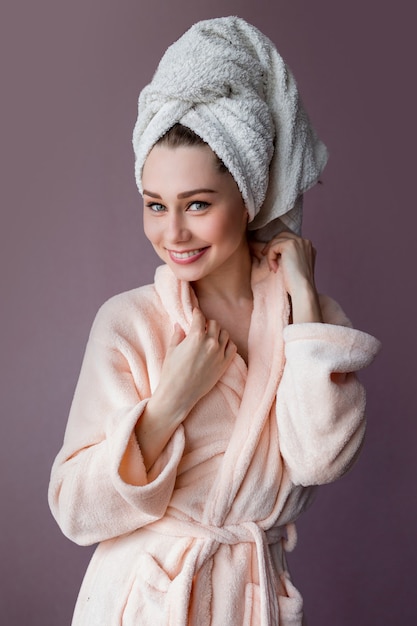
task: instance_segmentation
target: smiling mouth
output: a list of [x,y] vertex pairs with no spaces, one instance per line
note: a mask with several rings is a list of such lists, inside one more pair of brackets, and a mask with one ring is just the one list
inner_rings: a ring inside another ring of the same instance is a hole
[[205,248],[201,248],[201,249],[192,250],[192,251],[179,252],[173,251],[169,251],[171,255],[175,258],[179,259],[183,259],[190,258],[197,255],[201,253]]
[[181,252],[176,251],[172,250],[168,250],[170,256],[173,261],[181,263],[185,263],[194,261],[201,257],[208,249],[207,247]]

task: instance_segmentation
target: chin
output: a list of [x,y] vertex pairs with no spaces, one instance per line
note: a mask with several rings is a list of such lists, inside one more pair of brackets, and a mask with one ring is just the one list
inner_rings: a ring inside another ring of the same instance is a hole
[[180,266],[171,263],[167,263],[175,276],[179,280],[190,282],[194,282],[199,280],[205,276],[205,272],[199,271],[195,268]]

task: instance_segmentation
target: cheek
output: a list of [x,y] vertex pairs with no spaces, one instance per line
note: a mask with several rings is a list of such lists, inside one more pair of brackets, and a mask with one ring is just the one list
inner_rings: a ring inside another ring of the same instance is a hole
[[157,242],[158,236],[158,230],[157,225],[154,220],[149,219],[149,217],[146,217],[146,213],[144,213],[143,218],[143,227],[144,233],[148,240],[153,243]]
[[224,219],[221,224],[219,228],[219,234],[228,238],[235,241],[240,241],[242,237],[246,232],[247,228],[247,213],[246,209],[241,210],[239,207],[235,211],[231,211]]

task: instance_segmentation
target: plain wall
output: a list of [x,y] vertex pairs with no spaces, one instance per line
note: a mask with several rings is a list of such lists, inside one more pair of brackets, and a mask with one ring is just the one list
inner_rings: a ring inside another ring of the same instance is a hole
[[62,442],[66,420],[90,325],[101,302],[116,293],[151,281],[158,261],[141,231],[141,201],[134,184],[131,138],[139,90],[149,81],[163,51],[197,19],[238,13],[270,36],[295,73],[309,114],[331,153],[321,184],[306,195],[304,232],[318,247],[318,285],[341,302],[356,326],[381,338],[384,350],[362,377],[368,389],[368,434],[359,462],[345,478],[321,489],[314,505],[298,523],[299,545],[289,559],[295,583],[303,593],[310,626],[366,626],[417,623],[416,572],[417,553],[416,292],[416,218],[414,193],[416,160],[415,13],[412,2],[361,0],[341,3],[330,0],[231,1],[171,0],[74,0],[3,3],[0,40],[1,86],[1,329],[1,533],[0,623],[9,626],[69,626],[74,602],[92,549],[76,547],[62,536],[49,511],[46,496],[51,464]]

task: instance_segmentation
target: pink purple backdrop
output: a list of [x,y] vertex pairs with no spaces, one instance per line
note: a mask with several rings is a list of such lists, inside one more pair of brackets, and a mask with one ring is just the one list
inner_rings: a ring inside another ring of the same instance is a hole
[[321,489],[314,507],[299,522],[299,545],[290,559],[295,582],[304,594],[310,626],[363,626],[417,623],[416,573],[417,479],[415,230],[417,223],[414,209],[416,112],[414,28],[416,15],[412,3],[371,0],[339,3],[332,0],[250,1],[152,0],[74,0],[67,2],[25,0],[3,8],[0,42],[1,76],[2,221],[1,236],[2,385],[1,454],[0,483],[2,487],[0,621],[8,626],[67,626],[91,549],[74,546],[61,535],[47,508],[46,493],[51,463],[61,444],[66,419],[90,324],[99,305],[112,294],[151,281],[157,260],[141,231],[141,202],[135,188],[130,140],[139,89],[149,80],[164,49],[196,20],[235,13],[254,23],[273,39],[296,75],[310,115],[332,155],[323,182],[306,197],[305,232],[319,249],[319,287],[339,299],[358,327],[379,336],[385,347],[375,363],[363,376],[369,394],[369,431],[361,458],[351,473],[339,482]]

